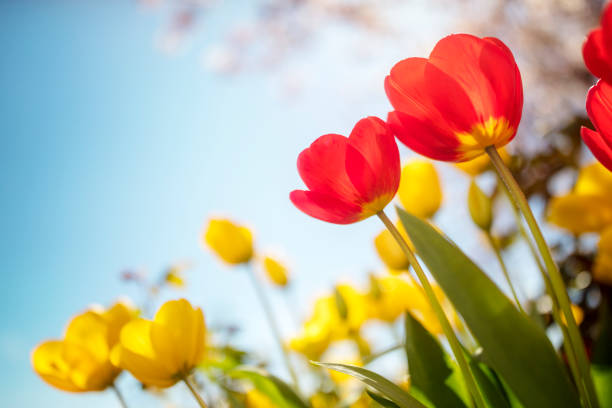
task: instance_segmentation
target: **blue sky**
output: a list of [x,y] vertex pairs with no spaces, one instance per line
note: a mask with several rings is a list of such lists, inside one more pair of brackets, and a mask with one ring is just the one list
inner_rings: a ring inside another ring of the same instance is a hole
[[[421,35],[429,39],[382,53],[374,64],[359,64],[337,51],[352,39],[344,35],[332,36],[326,45],[319,44],[314,57],[301,56],[279,67],[280,72],[294,68],[310,73],[308,87],[297,100],[287,100],[279,90],[278,72],[248,72],[227,78],[204,71],[197,51],[169,58],[154,47],[152,40],[167,16],[142,10],[131,2],[101,1],[64,2],[0,1],[0,138],[0,181],[2,242],[0,255],[4,291],[0,301],[0,393],[3,406],[108,407],[115,403],[111,395],[69,395],[50,388],[35,376],[29,365],[29,351],[42,339],[60,336],[68,319],[92,303],[108,304],[122,294],[139,300],[139,291],[118,281],[119,272],[127,267],[144,268],[154,273],[175,260],[191,260],[195,266],[187,273],[188,291],[164,293],[165,298],[185,296],[203,307],[208,322],[238,323],[245,329],[240,341],[265,354],[273,345],[244,272],[223,267],[201,246],[200,235],[209,214],[230,215],[254,228],[258,249],[274,248],[286,254],[296,278],[295,304],[304,312],[315,295],[327,291],[338,279],[363,281],[368,271],[380,269],[370,240],[381,228],[374,219],[345,228],[312,220],[294,209],[288,199],[288,192],[301,186],[295,167],[296,155],[318,135],[333,132],[347,133],[357,119],[371,114],[384,116],[388,107],[382,87],[385,71],[410,51],[429,48],[444,29],[444,19]],[[215,39],[215,29],[232,19],[248,13],[239,2],[206,19],[207,33],[196,46],[202,48]],[[439,216],[440,223],[458,231],[471,228],[462,205]],[[292,329],[284,303],[276,292],[271,295],[288,334]],[[443,166],[443,180],[458,179],[450,189],[459,193],[468,182]],[[121,379],[128,398],[140,399],[131,379]],[[455,221],[463,215],[465,226]]]

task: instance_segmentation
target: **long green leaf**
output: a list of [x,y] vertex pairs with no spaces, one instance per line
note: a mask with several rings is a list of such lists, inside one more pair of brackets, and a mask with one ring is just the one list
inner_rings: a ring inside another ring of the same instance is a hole
[[263,370],[249,367],[243,367],[228,372],[232,378],[248,380],[256,389],[264,394],[279,408],[309,408],[309,405],[302,400],[288,385],[274,375],[270,374]]
[[599,335],[593,348],[592,364],[591,369],[601,408],[612,408],[612,313],[612,305],[608,299],[604,299],[600,308],[601,311],[599,320],[600,328]]
[[330,363],[312,362],[313,364],[338,371],[352,376],[358,379],[381,394],[385,398],[393,402],[401,408],[426,408],[425,406],[398,386],[380,375],[364,368],[345,364]]
[[421,401],[426,405],[438,408],[444,408],[467,407],[456,391],[462,386],[455,370],[454,364],[435,338],[408,312],[406,312],[405,321],[405,331],[406,335],[405,350],[407,355],[412,388],[416,388],[427,397],[428,402]]
[[404,227],[415,247],[418,254],[456,309],[460,313],[483,350],[484,361],[501,376],[523,404],[528,407],[563,407],[572,408],[580,406],[574,387],[570,381],[563,365],[546,335],[540,328],[520,313],[512,303],[480,268],[473,262],[456,246],[425,222],[398,208],[398,213]]
[[365,390],[370,398],[380,405],[386,408],[399,408],[399,406],[393,402],[369,390]]

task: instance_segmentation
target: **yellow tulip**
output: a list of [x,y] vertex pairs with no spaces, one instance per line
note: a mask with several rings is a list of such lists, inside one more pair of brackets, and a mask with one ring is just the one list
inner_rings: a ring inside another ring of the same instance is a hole
[[472,181],[469,188],[468,195],[468,208],[473,221],[482,231],[490,231],[493,218],[492,209],[492,201],[479,187],[474,181]]
[[[477,176],[485,171],[490,168],[490,160],[489,156],[485,154],[486,155],[481,155],[474,159],[466,162],[455,163],[455,166],[459,169],[471,176]],[[511,158],[505,148],[500,148],[498,151],[503,161],[507,164],[510,162]]]
[[412,283],[398,276],[389,275],[381,277],[371,277],[371,289],[368,298],[368,317],[389,322],[393,322],[411,308],[421,309],[427,305],[421,289]]
[[430,218],[435,214],[441,205],[442,197],[441,187],[438,175],[434,165],[430,162],[421,160],[414,160],[409,162],[402,168],[400,185],[398,191],[400,201],[405,210],[410,213],[422,218]]
[[598,245],[598,250],[593,269],[593,279],[598,282],[612,286],[612,225],[604,230],[600,236],[600,239]]
[[275,408],[276,406],[266,395],[256,389],[252,389],[246,392],[245,399],[245,404],[246,408]]
[[112,365],[109,358],[112,347],[117,343],[119,330],[134,317],[134,311],[123,303],[118,303],[107,310],[89,310],[73,318],[66,330],[64,339],[47,341],[36,347],[32,354],[32,364],[35,371],[45,382],[61,390],[73,392],[101,391],[112,385],[121,370]]
[[113,364],[128,371],[143,384],[160,388],[170,387],[180,380],[184,380],[202,359],[205,346],[205,329],[203,313],[199,307],[195,308],[185,299],[165,302],[157,312],[153,320],[135,319],[124,326],[121,331],[119,342],[112,352],[111,357]]
[[288,284],[288,271],[286,267],[281,263],[277,260],[269,256],[265,256],[263,260],[263,268],[267,276],[271,282],[279,286],[283,287]]
[[575,186],[572,192],[563,196],[555,197],[550,201],[548,209],[548,221],[575,234],[579,234],[587,232],[600,232],[609,225],[612,225],[612,173],[608,172],[600,163],[593,163],[581,169]]
[[[374,239],[374,244],[378,255],[386,266],[393,271],[400,271],[409,269],[410,265],[408,259],[395,239],[387,229],[383,229]],[[408,244],[410,248],[414,251],[414,247],[400,221],[395,226]]]
[[207,245],[225,262],[232,265],[247,263],[253,258],[253,240],[251,231],[246,227],[238,225],[227,219],[211,219],[206,230],[204,239]]
[[365,296],[349,285],[338,285],[335,294],[322,297],[316,300],[312,315],[305,323],[302,332],[290,341],[289,347],[310,359],[317,359],[329,346],[334,341],[349,338],[355,339],[358,332],[362,325],[367,319],[367,308]]

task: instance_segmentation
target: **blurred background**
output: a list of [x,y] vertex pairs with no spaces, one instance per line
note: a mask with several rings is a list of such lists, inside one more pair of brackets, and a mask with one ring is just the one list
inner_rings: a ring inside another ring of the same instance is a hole
[[[65,394],[44,384],[30,368],[30,350],[43,339],[60,337],[69,318],[94,303],[107,305],[122,295],[141,305],[147,295],[135,280],[155,281],[170,266],[184,263],[186,287],[163,290],[154,302],[185,296],[203,308],[208,326],[239,326],[235,343],[272,360],[271,371],[287,378],[247,277],[241,271],[225,267],[203,247],[202,231],[210,215],[226,215],[253,228],[256,248],[280,255],[291,267],[290,310],[279,292],[267,287],[287,338],[299,330],[292,313],[306,316],[316,296],[329,292],[336,282],[367,283],[368,272],[382,270],[371,240],[382,228],[375,218],[349,227],[318,222],[297,211],[288,200],[289,191],[302,185],[294,165],[299,152],[324,132],[348,134],[356,120],[369,115],[384,117],[390,108],[383,90],[383,79],[395,62],[410,56],[426,56],[440,38],[455,31],[499,37],[511,47],[522,73],[526,98],[523,123],[509,150],[527,163],[573,149],[576,123],[583,114],[585,93],[593,81],[582,64],[581,45],[588,30],[597,24],[602,1],[570,0],[453,1],[431,0],[212,0],[70,1],[0,0],[0,177],[3,293],[0,299],[0,399],[5,407],[109,407],[116,403],[112,394]],[[493,278],[506,290],[492,255],[478,239],[464,203],[469,178],[448,164],[439,164],[445,200],[434,221],[480,264],[490,263]],[[119,381],[127,399],[148,407],[165,403],[140,393],[137,382],[125,374]],[[536,296],[542,290],[528,266],[519,268],[527,296]],[[535,186],[533,193],[548,194],[570,189],[573,173],[553,185]],[[508,249],[508,262],[523,262],[525,249],[520,245]],[[547,178],[557,167],[523,175],[524,183]],[[195,406],[188,395],[178,394],[172,399],[183,407]],[[399,147],[404,159],[413,155],[405,147]]]

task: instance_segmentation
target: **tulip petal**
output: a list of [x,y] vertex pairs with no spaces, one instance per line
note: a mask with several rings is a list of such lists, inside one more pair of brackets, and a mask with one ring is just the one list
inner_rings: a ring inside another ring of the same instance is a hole
[[347,173],[345,164],[346,152],[348,143],[348,139],[343,136],[335,134],[328,134],[318,138],[306,149],[299,155],[297,165],[300,176],[306,185],[310,190],[317,191],[333,197],[341,198],[346,201],[352,202],[356,204],[362,201],[360,194],[354,186]]
[[338,224],[349,224],[360,220],[361,207],[355,204],[345,202],[333,196],[315,191],[295,190],[290,193],[290,199],[295,206],[303,212],[317,219],[328,222]]
[[601,134],[586,127],[581,127],[581,136],[584,142],[588,147],[596,159],[605,166],[608,170],[612,172],[612,149],[606,142],[603,138]]
[[[369,169],[373,170],[373,184],[377,184],[376,195],[393,194],[397,191],[400,178],[399,151],[393,135],[385,122],[378,118],[374,117],[369,117],[359,121],[355,126],[349,137],[349,145],[358,151],[369,164]],[[354,155],[350,148],[347,151],[347,164],[350,157]],[[351,175],[352,172],[347,168],[347,172]]]

